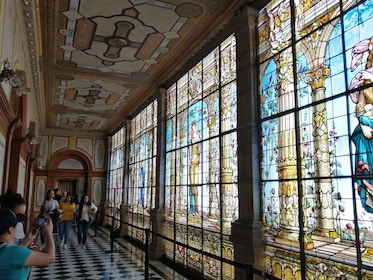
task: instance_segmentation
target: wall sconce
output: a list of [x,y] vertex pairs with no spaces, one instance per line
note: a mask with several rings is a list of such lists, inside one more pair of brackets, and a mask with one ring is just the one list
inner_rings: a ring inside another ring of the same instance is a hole
[[42,137],[37,137],[35,134],[35,123],[34,121],[30,121],[30,123],[26,136],[29,140],[31,145],[35,145],[40,143],[42,139]]
[[15,87],[16,96],[19,97],[23,95],[25,95],[30,92],[31,92],[31,89],[24,83],[23,83],[20,85]]
[[41,162],[42,158],[40,154],[36,154],[34,160],[35,160],[37,164],[36,168],[40,170],[40,169],[44,169],[43,168],[40,164],[40,160]]
[[0,74],[0,82],[6,81],[4,82],[8,83],[15,88],[16,96],[19,97],[28,93],[32,91],[31,90],[26,84],[23,77],[14,72],[10,67],[10,63],[9,63],[8,59],[7,59],[3,61],[3,68]]
[[39,137],[31,136],[30,138],[29,136],[30,142],[30,144],[33,145],[39,144],[41,141],[42,140],[41,137]]
[[15,72],[10,68],[10,64],[8,60],[9,59],[7,59],[3,61],[3,68],[0,74],[0,82],[4,82],[3,81],[10,83],[10,79],[15,75]]

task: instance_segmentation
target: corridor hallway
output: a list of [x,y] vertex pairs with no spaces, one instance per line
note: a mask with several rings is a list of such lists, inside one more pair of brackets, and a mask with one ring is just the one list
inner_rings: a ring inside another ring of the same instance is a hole
[[[54,238],[56,246],[56,259],[54,263],[48,266],[42,267],[32,267],[28,280],[47,280],[69,279],[73,280],[84,279],[97,280],[101,279],[104,280],[108,279],[113,280],[144,280],[145,278],[143,261],[139,261],[142,256],[143,252],[134,246],[124,241],[115,242],[113,252],[111,252],[111,241],[98,230],[96,237],[94,230],[90,229],[86,245],[87,249],[77,248],[77,241],[76,226],[71,231],[71,243],[67,250],[60,246],[60,242],[58,234],[54,234]],[[188,279],[175,272],[171,269],[156,261],[151,261],[149,268],[149,280],[173,279],[178,280],[184,280]],[[161,277],[159,273],[163,273]]]

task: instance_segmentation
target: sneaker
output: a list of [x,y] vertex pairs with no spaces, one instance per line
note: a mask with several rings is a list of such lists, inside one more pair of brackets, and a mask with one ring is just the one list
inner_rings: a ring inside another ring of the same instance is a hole
[[60,246],[61,248],[64,244],[64,240],[62,240],[60,244]]
[[81,249],[81,246],[83,245],[79,244],[75,247],[79,249],[80,247]]
[[66,251],[68,248],[67,243],[66,245],[65,243],[63,247]]
[[82,247],[85,251],[87,249],[85,245],[82,246]]

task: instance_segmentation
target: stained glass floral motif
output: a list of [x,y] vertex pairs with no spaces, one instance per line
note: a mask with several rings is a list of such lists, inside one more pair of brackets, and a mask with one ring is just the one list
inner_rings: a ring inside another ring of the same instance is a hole
[[[373,183],[370,178],[373,162],[371,153],[373,96],[372,92],[373,76],[373,29],[373,1],[343,1],[343,6],[337,1],[272,1],[261,12],[258,22],[260,59],[260,97],[262,156],[262,219],[268,236],[266,250],[271,253],[266,260],[268,272],[281,279],[298,279],[303,272],[307,280],[319,274],[322,265],[322,274],[351,279],[357,274],[370,280],[373,272],[373,258],[371,254],[373,230],[372,218],[373,212]],[[287,260],[283,257],[294,253],[299,256]],[[304,264],[298,261],[302,256],[308,261]],[[286,70],[290,64],[295,68]],[[291,75],[284,76],[284,70]],[[291,262],[292,270],[287,267]],[[262,38],[268,38],[269,43]]]

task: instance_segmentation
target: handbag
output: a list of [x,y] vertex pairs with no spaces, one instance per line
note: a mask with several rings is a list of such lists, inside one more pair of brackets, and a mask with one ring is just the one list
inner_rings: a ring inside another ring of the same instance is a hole
[[61,217],[62,219],[62,214],[58,209],[54,209],[53,212],[53,214],[52,214],[55,222],[56,220],[57,222],[60,221]]
[[91,224],[94,220],[94,216],[91,212],[89,215],[89,221]]
[[95,218],[94,213],[92,213],[92,208],[90,205],[89,210],[89,215],[88,213],[89,217],[89,222],[92,223],[93,222]]

